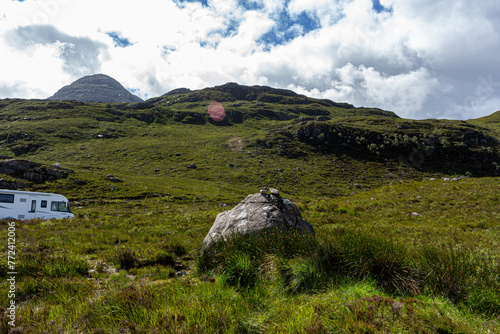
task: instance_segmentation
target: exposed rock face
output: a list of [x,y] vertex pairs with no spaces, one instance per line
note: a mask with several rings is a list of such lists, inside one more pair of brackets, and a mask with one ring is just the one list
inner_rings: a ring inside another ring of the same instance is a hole
[[[57,166],[46,166],[32,161],[17,159],[8,160],[0,161],[0,173],[9,175],[15,177],[21,178],[28,181],[37,182],[41,182],[50,181],[67,177],[69,172],[68,170]],[[12,185],[10,188],[19,186]]]
[[304,220],[301,216],[297,206],[286,198],[279,197],[279,195],[257,193],[252,195],[247,196],[244,200],[230,211],[225,211],[217,215],[215,222],[205,238],[203,242],[203,249],[208,250],[212,247],[213,243],[221,238],[225,239],[237,233],[244,234],[258,233],[275,228],[279,228],[289,231],[296,230],[302,233],[310,233],[314,234],[314,230],[311,224]]
[[116,80],[106,75],[100,74],[95,74],[97,75],[88,76],[81,78],[69,85],[62,88],[52,96],[47,99],[50,100],[61,100],[59,101],[71,100],[85,102],[120,103],[136,103],[143,102],[142,99],[134,95],[127,90]]
[[3,189],[11,189],[9,190],[23,189],[27,187],[27,184],[23,182],[19,181],[11,181],[5,180],[2,178],[0,178],[0,188]]

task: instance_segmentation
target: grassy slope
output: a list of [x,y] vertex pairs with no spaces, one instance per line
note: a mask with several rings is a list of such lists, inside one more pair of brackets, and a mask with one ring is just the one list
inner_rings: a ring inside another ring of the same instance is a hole
[[[110,332],[119,328],[135,332],[292,332],[421,332],[466,333],[499,331],[498,310],[481,317],[482,309],[463,301],[455,302],[432,291],[424,291],[413,298],[388,291],[372,276],[322,280],[326,285],[300,293],[288,293],[263,271],[255,288],[249,290],[229,284],[224,274],[197,274],[194,263],[202,240],[219,212],[226,208],[215,206],[222,202],[231,205],[263,185],[276,187],[297,203],[305,218],[313,224],[319,235],[327,239],[349,232],[385,237],[418,253],[422,243],[440,247],[464,247],[498,264],[500,254],[498,216],[498,180],[494,178],[473,178],[445,182],[440,178],[456,171],[438,168],[441,150],[427,150],[414,143],[386,144],[398,153],[392,156],[379,147],[370,151],[362,140],[353,146],[331,145],[319,134],[308,142],[299,141],[293,136],[300,127],[309,124],[333,125],[339,123],[349,128],[341,134],[359,138],[392,139],[395,132],[401,132],[400,142],[426,134],[444,135],[451,144],[463,142],[462,135],[471,127],[464,122],[402,120],[389,116],[351,117],[367,111],[317,105],[271,105],[245,101],[231,109],[253,115],[242,123],[230,119],[231,126],[215,126],[204,116],[205,124],[184,124],[180,121],[198,122],[208,102],[183,102],[179,100],[171,106],[164,99],[142,109],[116,105],[21,101],[0,101],[2,155],[14,155],[48,164],[57,163],[74,171],[68,179],[33,185],[33,189],[63,193],[73,201],[77,218],[70,221],[31,221],[18,224],[19,273],[18,286],[18,323],[30,332],[39,332],[42,327],[52,332]],[[398,157],[413,153],[419,147],[425,159],[423,164],[406,166]],[[299,116],[314,119],[277,121],[264,108],[290,115],[292,107]],[[327,112],[330,121],[319,121],[308,113]],[[2,282],[1,305],[7,305],[7,284]],[[111,183],[107,174],[122,179],[124,183]],[[498,149],[488,144],[473,150]],[[6,273],[5,261],[1,261],[0,268]],[[187,271],[188,275],[176,277],[181,271]],[[8,226],[2,221],[2,235]],[[195,162],[197,169],[185,168]],[[433,182],[423,177],[438,177]]]

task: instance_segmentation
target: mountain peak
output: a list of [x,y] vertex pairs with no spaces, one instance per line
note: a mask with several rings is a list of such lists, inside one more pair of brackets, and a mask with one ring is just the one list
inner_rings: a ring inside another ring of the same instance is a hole
[[116,80],[104,74],[96,74],[94,75],[86,76],[79,79],[69,85],[62,88],[52,96],[47,99],[50,100],[72,100],[84,102],[122,103],[136,103],[144,101],[127,90]]

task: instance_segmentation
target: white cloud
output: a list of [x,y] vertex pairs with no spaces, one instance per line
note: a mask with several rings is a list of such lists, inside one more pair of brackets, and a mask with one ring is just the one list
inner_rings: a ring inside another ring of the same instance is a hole
[[[377,13],[373,8],[371,0],[292,0],[288,3],[276,0],[259,0],[247,2],[253,10],[247,10],[235,0],[208,0],[208,7],[196,2],[184,2],[180,6],[169,0],[149,0],[141,3],[115,0],[40,0],[23,2],[7,1],[0,10],[0,97],[8,97],[12,94],[28,98],[45,98],[61,87],[92,71],[100,71],[113,77],[129,88],[138,89],[141,97],[157,96],[177,87],[201,88],[233,81],[243,84],[262,84],[295,89],[299,92],[358,105],[378,107],[393,110],[401,116],[419,118],[434,117],[469,118],[469,115],[480,116],[500,109],[496,104],[500,99],[500,67],[500,8],[497,0],[483,0],[480,6],[469,0],[448,2],[425,0],[380,0],[381,5],[393,11]],[[134,44],[124,48],[117,47],[106,33],[113,31]],[[277,45],[265,44],[261,37],[270,32],[283,38]],[[478,95],[477,90],[482,84],[480,77],[492,79],[486,94]],[[319,23],[312,31],[299,20],[305,16]],[[36,24],[46,24],[45,29],[37,28],[33,35],[26,34]],[[285,24],[281,21],[288,16],[295,21]]]

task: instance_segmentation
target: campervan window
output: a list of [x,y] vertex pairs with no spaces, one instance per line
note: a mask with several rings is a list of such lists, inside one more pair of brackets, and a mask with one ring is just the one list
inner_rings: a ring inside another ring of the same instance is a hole
[[47,201],[46,200],[42,200],[41,203],[41,208],[47,208]]
[[14,203],[14,195],[12,194],[0,194],[0,203]]
[[67,212],[71,212],[66,202],[51,201],[51,211]]

